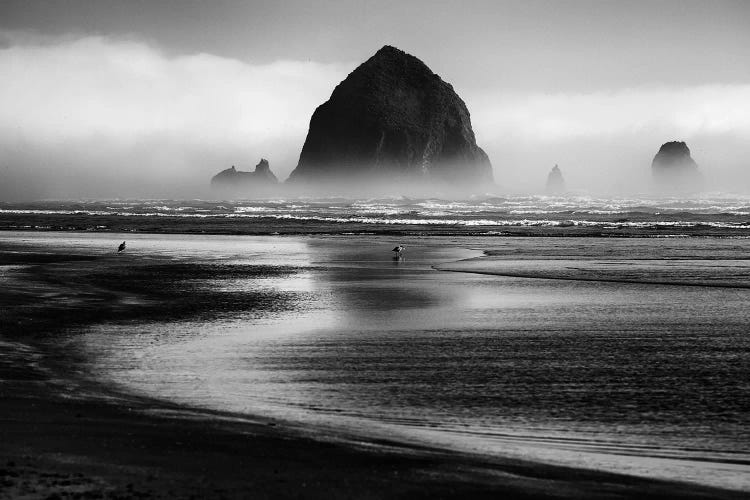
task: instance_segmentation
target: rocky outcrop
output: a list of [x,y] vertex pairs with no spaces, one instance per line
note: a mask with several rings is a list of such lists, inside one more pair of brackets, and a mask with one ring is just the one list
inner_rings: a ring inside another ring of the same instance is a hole
[[435,74],[419,59],[391,46],[385,46],[355,70],[335,88],[329,100],[315,109],[297,167],[290,176],[291,182],[330,182],[369,179],[388,181],[398,180],[435,181],[465,184],[492,183],[492,168],[486,153],[477,146],[467,107],[450,85]]
[[557,163],[552,169],[548,175],[546,185],[546,189],[547,193],[553,194],[557,194],[561,193],[565,191],[565,183],[560,169]]
[[224,170],[215,175],[211,180],[211,184],[212,188],[240,193],[244,191],[253,190],[277,184],[278,180],[275,175],[271,172],[269,164],[266,159],[261,159],[254,172],[236,170],[235,166]]
[[266,182],[275,184],[278,183],[278,179],[272,172],[270,169],[269,162],[265,159],[262,158],[255,168],[254,175],[257,180],[262,180]]
[[685,142],[672,141],[662,145],[652,161],[652,175],[658,189],[666,192],[692,191],[700,189],[703,183],[703,179],[697,164],[692,157],[689,149]]

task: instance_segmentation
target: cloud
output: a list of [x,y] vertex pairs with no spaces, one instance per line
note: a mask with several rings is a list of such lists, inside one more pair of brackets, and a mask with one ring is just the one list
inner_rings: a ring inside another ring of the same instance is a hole
[[[136,173],[146,175],[152,168],[171,169],[165,151],[199,152],[227,152],[243,154],[247,163],[279,152],[269,150],[282,145],[290,150],[271,158],[286,163],[294,162],[304,140],[310,116],[317,105],[326,100],[337,83],[344,78],[351,65],[279,60],[268,64],[252,64],[203,53],[172,57],[143,42],[92,36],[52,40],[6,35],[0,53],[0,144],[12,157],[32,157],[44,150],[80,162],[90,148],[98,148],[100,157],[138,152],[130,167]],[[184,158],[176,158],[172,170],[185,167]],[[208,167],[214,171],[229,166],[218,163]]]
[[307,123],[299,114],[309,112],[326,97],[345,72],[341,65],[293,61],[279,61],[264,65],[253,65],[207,54],[169,57],[144,43],[112,40],[101,37],[85,37],[54,45],[15,45],[0,51],[0,71],[4,76],[0,83],[0,118],[3,128],[9,125],[41,140],[59,141],[105,136],[122,140],[132,140],[155,134],[174,134],[214,146],[232,140],[237,144],[266,140],[305,130]]
[[506,138],[544,144],[586,138],[636,135],[647,132],[687,138],[703,135],[728,134],[750,136],[750,84],[739,85],[707,85],[688,87],[641,87],[608,92],[544,94],[492,93],[476,96],[472,103],[476,110],[472,113],[475,128],[489,131],[489,137]]

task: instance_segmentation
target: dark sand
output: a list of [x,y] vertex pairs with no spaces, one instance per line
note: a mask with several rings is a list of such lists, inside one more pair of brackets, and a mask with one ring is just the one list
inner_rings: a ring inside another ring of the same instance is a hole
[[232,302],[209,292],[186,293],[186,278],[210,272],[215,279],[295,273],[295,269],[263,266],[204,266],[158,258],[99,256],[84,252],[68,254],[27,245],[1,244],[0,266],[25,266],[9,272],[0,267],[0,441],[0,498],[391,498],[395,497],[542,498],[744,498],[744,493],[505,459],[496,459],[385,442],[361,442],[342,440],[260,417],[250,420],[227,414],[194,411],[168,403],[117,393],[78,372],[76,354],[59,348],[58,339],[99,321],[127,321],[132,318],[165,319],[209,318],[244,311],[283,310],[294,306],[294,296],[247,292]]

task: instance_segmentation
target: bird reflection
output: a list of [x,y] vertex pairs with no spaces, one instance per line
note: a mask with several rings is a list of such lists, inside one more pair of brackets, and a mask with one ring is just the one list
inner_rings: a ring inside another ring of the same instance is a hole
[[392,249],[394,253],[393,259],[394,263],[399,263],[402,259],[403,261],[403,257],[402,253],[405,248],[405,246],[401,245],[399,245]]

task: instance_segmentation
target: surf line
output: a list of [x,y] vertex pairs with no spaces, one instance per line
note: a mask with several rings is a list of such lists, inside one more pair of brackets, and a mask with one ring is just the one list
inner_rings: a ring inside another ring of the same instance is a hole
[[723,282],[713,283],[684,282],[676,281],[642,280],[636,280],[619,278],[593,277],[585,277],[545,275],[542,276],[519,272],[466,269],[458,269],[446,267],[464,262],[477,261],[486,257],[482,256],[477,258],[465,259],[450,263],[442,264],[438,264],[431,266],[434,270],[445,272],[464,273],[503,277],[530,279],[547,280],[612,283],[629,284],[673,286],[698,287],[715,288],[738,289],[750,289],[750,284],[736,283],[737,284]]

